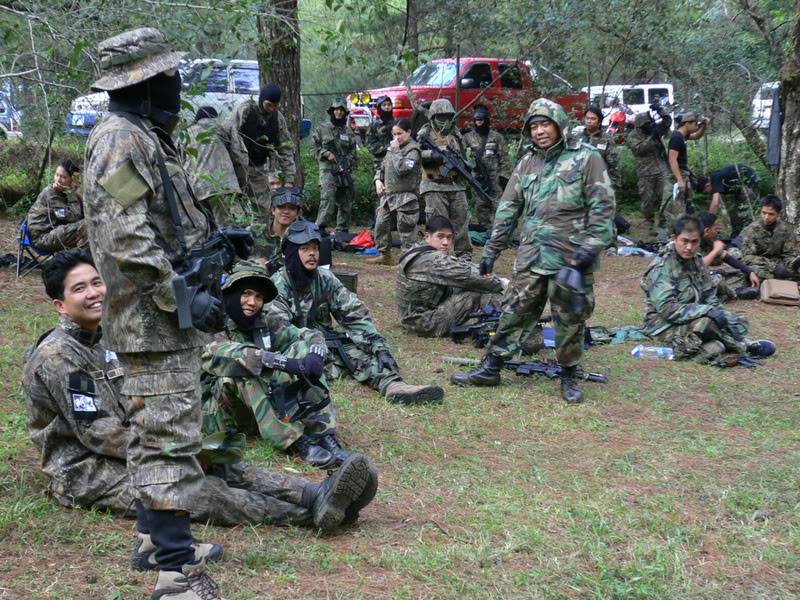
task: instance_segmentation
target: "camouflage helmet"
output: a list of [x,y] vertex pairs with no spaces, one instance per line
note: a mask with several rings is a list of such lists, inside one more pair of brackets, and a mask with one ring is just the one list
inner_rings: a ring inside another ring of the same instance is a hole
[[315,240],[321,244],[322,240],[322,235],[319,227],[316,223],[303,219],[299,219],[290,225],[284,235],[281,246],[282,251],[284,251],[288,242],[301,246]]
[[433,101],[428,110],[428,117],[432,120],[434,116],[441,115],[446,115],[451,116],[455,114],[455,111],[450,101],[444,97]]
[[530,122],[535,117],[546,117],[555,123],[559,129],[562,139],[568,130],[569,119],[566,113],[562,107],[554,101],[544,98],[540,98],[532,102],[526,114],[523,135],[530,138]]
[[651,122],[651,120],[649,112],[643,112],[637,113],[634,117],[634,127],[640,127]]
[[164,71],[176,69],[186,53],[172,51],[166,43],[164,36],[158,29],[148,27],[130,30],[109,38],[100,42],[97,47],[102,77],[91,86],[93,90],[111,91],[127,87],[149,79]]
[[677,115],[676,119],[679,123],[696,122],[700,122],[700,115],[693,111],[687,111]]
[[246,289],[250,288],[262,294],[265,302],[269,302],[277,296],[277,290],[274,284],[269,277],[264,267],[257,263],[250,261],[238,261],[235,265],[231,273],[227,275],[222,285],[222,291],[233,290],[238,290],[240,293]]
[[340,108],[344,110],[346,115],[350,112],[347,108],[347,105],[345,101],[340,99],[335,99],[337,100],[332,101],[327,111],[328,115],[332,115],[335,108]]

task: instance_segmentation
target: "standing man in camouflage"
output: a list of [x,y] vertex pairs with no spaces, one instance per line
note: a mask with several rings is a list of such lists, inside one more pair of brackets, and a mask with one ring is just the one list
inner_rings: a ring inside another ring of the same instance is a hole
[[337,232],[348,232],[354,197],[354,186],[352,173],[355,168],[357,143],[356,137],[347,126],[348,111],[344,102],[339,100],[333,101],[327,110],[330,120],[315,130],[312,137],[314,145],[315,157],[319,162],[320,204],[316,223],[323,228],[335,226]]
[[279,449],[289,451],[313,466],[324,468],[342,464],[350,454],[342,449],[335,435],[335,414],[327,387],[322,376],[326,351],[324,337],[320,332],[291,325],[278,330],[270,330],[264,322],[261,312],[265,304],[275,298],[276,290],[264,269],[255,263],[243,261],[238,264],[223,286],[223,295],[228,320],[225,332],[219,334],[203,351],[203,390],[204,433],[225,432],[231,427],[250,435],[258,435]]
[[762,198],[761,218],[744,229],[741,234],[742,242],[742,261],[763,280],[773,278],[800,281],[800,249],[791,225],[780,218],[783,203],[777,196],[772,195]]
[[474,172],[475,177],[481,184],[489,197],[493,199],[493,203],[489,203],[481,196],[475,193],[475,219],[478,224],[491,229],[493,221],[497,202],[502,194],[511,172],[507,146],[502,135],[490,127],[490,113],[486,107],[478,105],[473,112],[473,119],[474,127],[464,135],[464,142],[471,149],[472,158],[476,166]]
[[186,131],[186,135],[181,145],[181,151],[183,155],[183,165],[187,172],[190,184],[195,195],[212,213],[218,226],[242,224],[250,220],[250,216],[244,207],[242,193],[230,155],[224,142],[223,134],[216,109],[207,105],[197,111],[194,122]]
[[285,118],[279,109],[281,90],[276,83],[268,83],[261,88],[257,102],[251,99],[246,100],[238,105],[226,121],[226,141],[241,189],[252,199],[261,210],[264,218],[268,219],[270,210],[269,191],[284,185],[292,188],[296,179],[296,168],[294,156],[294,143],[289,132]]
[[[85,207],[89,240],[99,273],[109,290],[103,308],[103,332],[110,349],[116,352],[126,376],[122,391],[126,396],[131,435],[126,460],[138,501],[139,520],[148,523],[160,570],[154,598],[219,598],[202,561],[195,561],[189,518],[203,489],[203,472],[196,457],[201,445],[200,367],[199,350],[208,338],[201,331],[217,331],[225,320],[220,300],[202,286],[195,289],[190,300],[191,328],[179,329],[176,294],[172,284],[190,248],[207,240],[212,232],[207,215],[195,200],[171,135],[179,117],[181,81],[177,68],[185,53],[170,51],[160,30],[140,27],[109,38],[98,44],[102,77],[91,87],[109,93],[109,113],[95,126],[87,142]],[[246,255],[249,239],[242,238],[237,252]]]
[[[455,229],[454,251],[457,256],[471,257],[472,247],[468,234],[469,210],[464,183],[455,171],[444,175],[439,171],[442,163],[430,149],[423,149],[421,155],[423,173],[420,185],[420,193],[425,209],[427,219],[435,215],[445,216],[451,221]],[[462,157],[466,157],[466,145],[455,123],[455,111],[448,99],[437,99],[432,102],[428,112],[429,122],[422,126],[417,135],[417,141],[427,138],[441,150],[448,150]]]
[[604,159],[608,173],[615,191],[619,189],[620,179],[619,156],[617,147],[612,135],[602,129],[602,121],[603,117],[602,112],[598,106],[591,106],[587,107],[583,121],[584,128],[579,141],[590,145],[596,149]]
[[651,337],[661,340],[674,349],[676,359],[692,357],[699,362],[709,362],[725,352],[748,353],[759,356],[768,356],[774,352],[776,346],[767,340],[754,341],[746,339],[749,324],[744,317],[724,309],[722,303],[717,297],[717,286],[698,252],[700,246],[702,225],[696,217],[682,214],[673,224],[672,239],[663,252],[653,259],[641,280],[641,286],[645,294],[644,332]]
[[373,171],[379,171],[392,139],[392,128],[394,123],[393,112],[393,105],[391,99],[387,96],[381,96],[376,101],[377,119],[372,121],[366,133],[366,145],[373,157]]
[[[285,267],[272,276],[279,295],[266,308],[266,320],[270,330],[279,331],[292,325],[320,330],[325,334],[329,360],[326,366],[326,377],[331,380],[348,374],[358,381],[380,392],[390,402],[405,404],[442,402],[443,390],[438,386],[405,384],[399,372],[399,367],[391,353],[389,343],[377,330],[368,309],[358,297],[347,289],[329,269],[318,269],[319,251],[321,236],[318,226],[307,221],[298,221],[289,228],[283,243]],[[344,331],[334,330],[334,319]]]
[[82,200],[78,192],[80,169],[70,160],[65,160],[56,169],[52,185],[48,185],[39,195],[29,210],[27,218],[29,236],[34,247],[47,252],[56,252],[61,250],[86,246],[88,241],[86,236]]
[[670,133],[672,119],[666,109],[658,105],[659,121],[654,121],[649,112],[638,113],[634,118],[634,130],[627,136],[626,143],[635,158],[641,211],[644,221],[644,225],[652,231],[656,225],[663,228],[667,225],[661,223],[659,208],[665,193],[671,193],[669,186],[669,169],[662,139]]
[[[567,137],[568,117],[561,106],[543,98],[533,102],[528,110],[523,132],[533,139],[533,149],[518,164],[500,201],[491,238],[485,247],[480,266],[481,275],[490,275],[500,252],[508,246],[521,218],[521,243],[517,253],[512,280],[503,300],[502,313],[495,336],[490,343],[480,368],[464,373],[455,373],[450,380],[455,384],[493,386],[500,385],[500,372],[504,363],[518,351],[520,329],[539,319],[546,303],[550,301],[556,336],[556,357],[563,370],[561,381],[561,396],[567,403],[581,403],[583,395],[575,376],[583,352],[584,324],[594,309],[593,274],[599,255],[613,240],[614,191],[603,160],[597,150]],[[567,287],[561,278],[570,274],[569,267],[582,274],[582,290]]]

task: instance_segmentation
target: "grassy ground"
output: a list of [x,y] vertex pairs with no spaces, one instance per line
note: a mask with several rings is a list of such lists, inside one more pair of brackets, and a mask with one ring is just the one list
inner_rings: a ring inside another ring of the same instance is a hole
[[[227,559],[212,570],[228,599],[291,598],[794,598],[800,594],[800,410],[798,406],[800,361],[797,309],[738,302],[730,306],[748,316],[753,334],[774,338],[780,353],[761,368],[724,370],[687,363],[639,362],[629,357],[629,345],[591,348],[583,365],[609,375],[609,384],[586,384],[586,404],[571,408],[559,400],[557,382],[503,375],[504,386],[493,390],[460,389],[447,385],[444,406],[404,408],[388,405],[370,390],[346,381],[334,387],[342,442],[369,455],[380,466],[380,491],[357,525],[327,537],[308,530],[265,526],[228,529],[197,526],[196,536],[225,544]],[[25,346],[56,322],[35,274],[19,282],[7,268],[0,278],[0,598],[143,598],[155,579],[128,569],[134,523],[105,514],[60,508],[45,496],[45,482],[25,433],[25,414],[19,379]],[[441,362],[442,355],[479,356],[479,351],[444,340],[425,340],[404,335],[395,321],[393,268],[366,266],[358,257],[336,254],[337,266],[358,271],[360,289],[380,328],[396,347],[398,360],[410,382],[445,382],[453,368]],[[638,286],[645,259],[614,257],[604,259],[596,284],[597,309],[590,323],[609,326],[641,323],[642,294]],[[319,476],[252,441],[247,460],[262,466]],[[3,253],[13,250],[14,222],[0,222]],[[510,273],[511,252],[503,255],[498,272]]]

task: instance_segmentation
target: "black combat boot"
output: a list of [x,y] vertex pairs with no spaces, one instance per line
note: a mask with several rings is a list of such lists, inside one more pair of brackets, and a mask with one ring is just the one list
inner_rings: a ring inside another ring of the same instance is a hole
[[336,459],[329,451],[317,444],[310,438],[305,435],[301,435],[289,448],[290,451],[303,461],[317,468],[326,468],[334,466]]
[[335,458],[334,466],[340,466],[351,454],[351,453],[343,449],[335,437],[333,433],[328,433],[316,441],[317,445],[328,451]]
[[325,480],[318,485],[312,507],[314,526],[324,530],[330,530],[342,524],[347,516],[347,509],[356,502],[360,500],[371,478],[369,461],[361,454],[353,453],[346,459],[342,465]]
[[501,384],[500,372],[504,364],[504,360],[495,354],[489,353],[483,359],[480,367],[471,371],[454,373],[451,377],[451,383],[458,385],[469,386],[497,386]]
[[561,391],[562,399],[569,404],[580,404],[583,400],[583,393],[575,376],[577,369],[576,365],[570,367],[563,367],[561,379]]

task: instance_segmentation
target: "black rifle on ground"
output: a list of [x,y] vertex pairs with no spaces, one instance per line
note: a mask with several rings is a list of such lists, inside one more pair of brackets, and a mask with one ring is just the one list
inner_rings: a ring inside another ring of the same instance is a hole
[[[482,307],[480,310],[469,315],[468,320],[476,320],[472,323],[466,322],[460,325],[456,325],[451,328],[450,337],[453,342],[460,343],[469,338],[471,338],[475,348],[484,348],[488,343],[490,338],[493,337],[498,325],[499,319],[502,314],[501,310],[490,305]],[[540,316],[539,323],[546,323],[552,321],[552,316]]]
[[441,163],[439,174],[443,177],[450,177],[453,171],[457,172],[485,201],[492,203],[493,201],[487,191],[473,175],[463,158],[453,151],[448,149],[441,150],[427,135],[418,137],[417,141],[422,149],[431,151],[433,160]]
[[[503,367],[514,372],[520,376],[543,375],[551,379],[561,378],[563,368],[554,362],[534,359],[527,361],[509,361],[504,363]],[[578,369],[576,372],[575,377],[589,381],[603,383],[608,383],[608,378],[604,374],[592,372],[588,372]],[[473,359],[446,356],[441,359],[447,363],[470,366],[480,366],[480,361]]]
[[349,337],[346,333],[327,329],[321,329],[324,335],[326,345],[331,352],[335,352],[339,357],[345,366],[351,373],[355,373],[356,369],[355,366],[347,353],[343,347],[343,343],[350,343],[351,341]]

